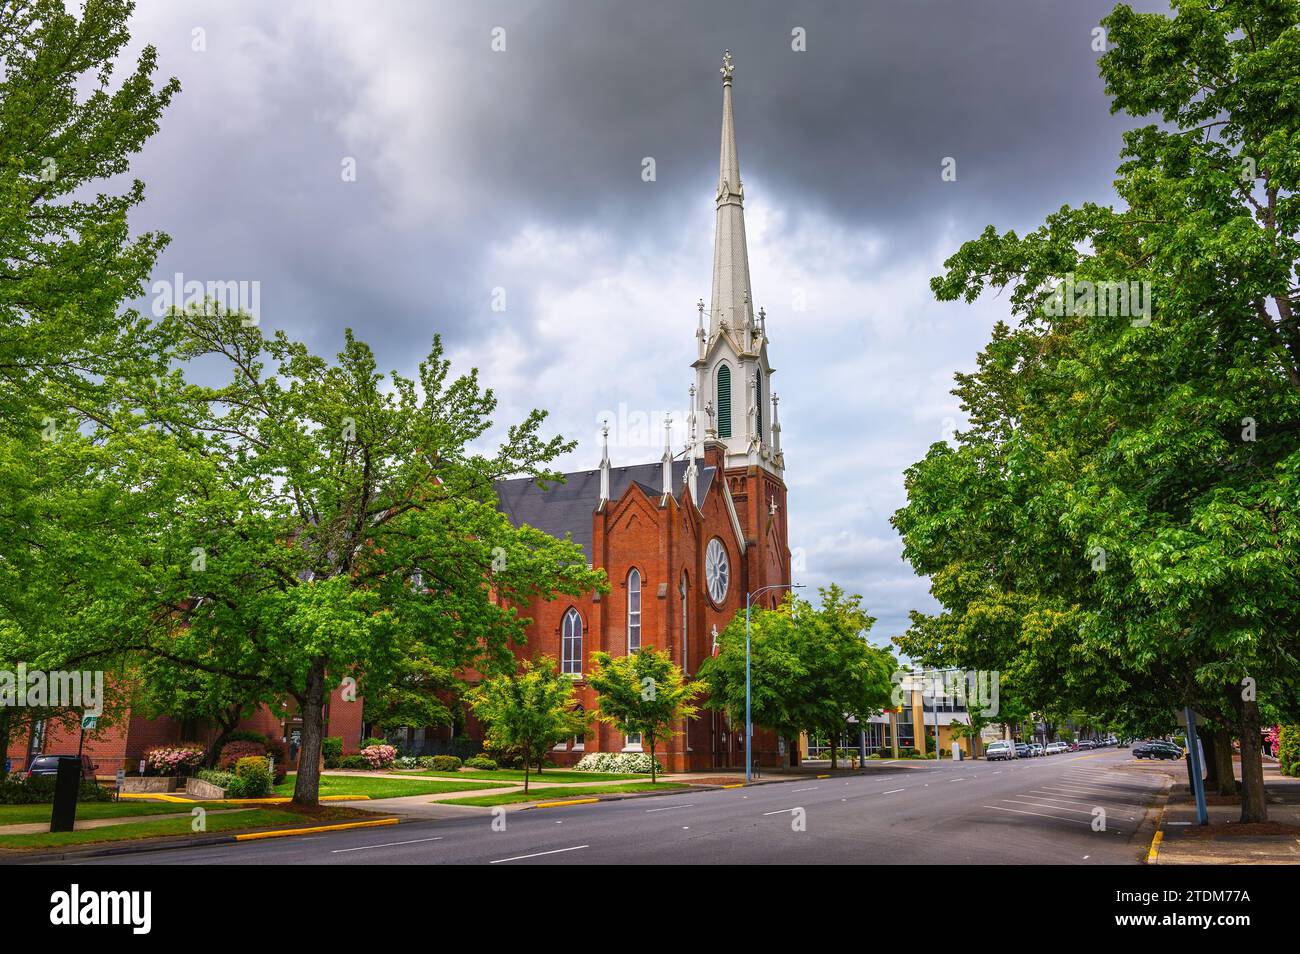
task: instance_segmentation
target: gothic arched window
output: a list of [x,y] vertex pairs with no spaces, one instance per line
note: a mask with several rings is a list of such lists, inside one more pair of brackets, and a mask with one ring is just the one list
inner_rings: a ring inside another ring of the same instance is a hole
[[629,655],[640,650],[641,644],[641,577],[638,570],[634,569],[628,574],[627,585],[628,600],[627,605],[627,642]]
[[756,410],[756,436],[761,442],[763,435],[763,390],[762,371],[758,369],[755,373],[755,390],[754,399]]
[[732,434],[731,408],[732,410],[731,370],[725,363],[718,367],[716,376],[717,394],[718,436],[722,438],[730,438]]
[[583,624],[577,609],[570,607],[563,618],[562,631],[562,672],[566,674],[582,675],[583,645]]

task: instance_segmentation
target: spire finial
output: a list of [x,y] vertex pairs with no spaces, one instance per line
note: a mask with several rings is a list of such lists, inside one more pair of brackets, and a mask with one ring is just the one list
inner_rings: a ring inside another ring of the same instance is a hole
[[664,429],[665,441],[662,462],[663,474],[662,491],[665,497],[669,496],[673,493],[672,481],[671,425],[672,421],[671,414],[664,414]]
[[610,497],[610,465],[608,447],[609,424],[606,419],[602,424],[602,457],[600,465],[600,487],[598,507],[603,507]]
[[725,83],[730,83],[734,69],[734,64],[731,52],[730,50],[725,50],[723,56],[723,60],[720,72],[723,77]]

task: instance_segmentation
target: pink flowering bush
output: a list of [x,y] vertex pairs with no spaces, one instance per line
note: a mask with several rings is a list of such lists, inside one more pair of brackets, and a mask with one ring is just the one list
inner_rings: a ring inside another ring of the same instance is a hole
[[203,748],[184,744],[174,746],[156,747],[145,752],[146,769],[148,773],[164,776],[174,776],[188,773],[200,765],[204,754]]
[[376,744],[362,749],[360,754],[364,757],[369,764],[370,768],[375,770],[388,767],[397,758],[397,751],[393,746],[385,744]]
[[240,759],[248,757],[264,757],[267,753],[267,749],[264,743],[240,740],[227,743],[222,747],[218,762],[218,768],[224,770],[232,770]]

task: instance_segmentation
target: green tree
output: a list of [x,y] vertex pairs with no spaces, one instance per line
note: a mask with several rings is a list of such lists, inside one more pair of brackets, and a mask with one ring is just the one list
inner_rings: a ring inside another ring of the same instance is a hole
[[916,615],[902,645],[917,659],[941,656],[973,667],[987,658],[1022,676],[1030,696],[1141,724],[1167,723],[1187,704],[1241,739],[1243,821],[1266,819],[1259,742],[1259,703],[1292,710],[1300,703],[1297,636],[1300,475],[1299,169],[1295,144],[1300,138],[1300,5],[1292,0],[1226,0],[1177,4],[1174,17],[1136,13],[1122,4],[1103,20],[1113,47],[1098,62],[1114,110],[1164,121],[1127,132],[1115,185],[1123,207],[1064,207],[1026,237],[992,228],[960,248],[932,284],[940,300],[974,300],[986,287],[1007,288],[1016,326],[999,325],[974,374],[958,376],[957,391],[970,422],[955,448],[937,445],[907,475],[908,505],[895,516],[909,561],[930,579],[944,611],[933,618]]
[[[871,645],[866,639],[874,620],[861,605],[861,596],[846,594],[836,585],[820,589],[820,608],[789,594],[777,609],[757,608],[751,611],[751,710],[753,722],[791,738],[803,731],[832,739],[832,767],[837,766],[838,744],[850,716],[863,722],[890,706],[896,662],[891,652]],[[732,725],[745,725],[745,618],[739,612],[720,635],[718,655],[704,661],[698,674],[709,686],[708,707],[726,713]]]
[[370,683],[364,702],[363,722],[379,734],[404,726],[430,726],[447,724],[453,719],[446,700],[454,694],[460,684],[451,670],[437,662],[418,639],[412,639],[407,649],[401,651],[383,684]]
[[480,388],[475,372],[454,379],[437,339],[415,380],[377,373],[370,349],[351,335],[334,364],[280,335],[268,339],[244,316],[197,308],[169,315],[164,327],[178,359],[225,362],[232,377],[222,388],[186,385],[178,372],[157,381],[142,414],[118,414],[102,443],[102,453],[113,455],[114,505],[124,508],[130,534],[84,526],[77,547],[112,551],[112,586],[97,586],[96,597],[114,609],[48,652],[143,653],[295,699],[305,724],[294,801],[316,803],[324,705],[332,687],[348,676],[357,679],[357,695],[388,686],[413,648],[443,669],[473,667],[488,671],[514,664],[509,642],[523,639],[528,621],[518,610],[536,596],[577,595],[604,585],[602,574],[589,570],[578,546],[527,527],[515,528],[497,508],[493,480],[516,473],[556,480],[546,464],[571,446],[560,438],[541,439],[542,411],[511,427],[495,453],[475,450],[491,424],[496,398]]
[[[0,244],[0,502],[0,667],[11,670],[20,662],[34,663],[54,630],[72,628],[89,605],[79,601],[91,588],[82,577],[96,566],[95,553],[80,561],[61,562],[54,557],[75,550],[75,530],[64,516],[89,514],[98,500],[95,469],[86,451],[77,429],[91,430],[122,376],[162,368],[162,350],[148,319],[120,306],[140,293],[167,238],[155,232],[131,237],[127,215],[143,200],[144,188],[139,180],[115,195],[107,180],[128,171],[130,159],[157,130],[159,117],[180,86],[174,78],[155,86],[156,51],[148,45],[138,55],[133,70],[114,87],[114,66],[130,39],[126,26],[133,4],[106,0],[86,4],[78,16],[58,0],[38,0],[0,5]],[[0,713],[0,741],[7,746],[10,734],[30,729],[33,720],[73,719],[76,713],[27,709]],[[49,668],[64,669],[63,660],[46,657]],[[113,519],[100,511],[91,520]]]
[[77,17],[61,0],[19,0],[0,6],[0,46],[4,66],[0,79],[0,260],[4,262],[0,293],[0,416],[11,434],[20,420],[39,433],[43,416],[72,407],[90,411],[99,391],[127,369],[158,360],[149,320],[120,306],[140,293],[167,238],[157,232],[130,237],[127,216],[144,198],[144,186],[138,179],[118,195],[106,190],[104,180],[127,172],[131,158],[157,130],[159,117],[180,87],[175,78],[155,87],[156,50],[148,45],[139,53],[134,70],[113,89],[115,62],[131,39],[126,25],[134,5],[126,0],[90,0]]
[[524,791],[529,791],[530,767],[561,741],[582,731],[587,720],[578,706],[571,676],[559,673],[554,658],[543,656],[537,662],[523,661],[517,674],[505,673],[487,678],[468,692],[467,699],[474,712],[487,726],[488,737],[494,744],[517,752],[523,760],[525,774]]
[[593,670],[587,677],[588,684],[598,693],[599,720],[617,728],[623,735],[639,735],[650,752],[652,783],[658,780],[655,762],[658,743],[675,737],[679,724],[696,716],[699,708],[692,703],[705,688],[699,682],[687,682],[681,669],[673,663],[667,652],[647,646],[630,655],[615,657],[603,652],[592,653]]

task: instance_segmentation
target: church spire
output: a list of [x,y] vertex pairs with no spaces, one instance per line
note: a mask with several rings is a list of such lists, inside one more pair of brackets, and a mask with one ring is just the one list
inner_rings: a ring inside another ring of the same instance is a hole
[[729,49],[724,54],[721,72],[723,79],[723,104],[719,179],[716,197],[715,253],[711,305],[710,339],[724,323],[741,341],[753,322],[748,261],[743,210],[743,188],[740,176],[732,102],[732,77],[734,66]]

